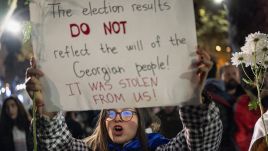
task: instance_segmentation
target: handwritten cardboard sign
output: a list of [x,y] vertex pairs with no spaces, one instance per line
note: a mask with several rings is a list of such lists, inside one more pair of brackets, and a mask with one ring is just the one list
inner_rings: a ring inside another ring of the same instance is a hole
[[193,93],[189,79],[191,77],[190,66],[196,44],[196,35],[192,0],[89,0],[37,0],[31,2],[30,8],[31,14],[31,20],[33,24],[33,32],[32,37],[35,56],[41,69],[46,74],[42,80],[44,89],[46,104],[50,110],[83,110],[109,108],[136,107],[143,107],[177,105],[190,99]]

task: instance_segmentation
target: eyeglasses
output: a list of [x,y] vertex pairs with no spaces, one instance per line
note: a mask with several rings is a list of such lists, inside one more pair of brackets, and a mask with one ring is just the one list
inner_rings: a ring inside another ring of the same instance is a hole
[[116,112],[115,110],[107,110],[106,113],[106,119],[107,121],[111,121],[115,119],[118,113],[120,115],[120,119],[123,121],[130,121],[133,117],[134,114],[137,114],[137,112],[129,110],[124,110],[120,112]]

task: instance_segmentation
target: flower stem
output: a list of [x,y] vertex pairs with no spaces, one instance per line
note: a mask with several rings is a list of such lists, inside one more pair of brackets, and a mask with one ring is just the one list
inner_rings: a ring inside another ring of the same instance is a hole
[[33,100],[32,98],[33,102],[33,108],[32,112],[33,118],[33,124],[32,122],[33,126],[33,139],[34,147],[34,151],[37,151],[37,143],[36,128],[36,106],[35,93],[33,93]]
[[248,80],[252,81],[250,77],[248,75],[244,68],[243,64],[241,64],[242,69],[248,79]]
[[261,89],[262,87],[260,85],[260,76],[262,76],[261,71],[260,73],[260,69],[258,69],[257,62],[257,49],[256,51],[257,42],[255,42],[254,53],[255,51],[254,56],[254,60],[253,73],[255,77],[255,81],[257,89],[258,102],[259,108],[261,112],[261,119],[264,127],[265,135],[265,139],[267,146],[268,144],[268,139],[267,128],[265,123],[263,113],[264,115],[264,111],[261,100]]
[[[264,127],[265,135],[265,139],[267,146],[268,144],[268,137],[267,128],[265,123],[263,113],[264,115],[264,111],[261,101],[261,96],[259,83],[257,82],[256,86],[257,85],[258,98],[258,102],[261,113],[261,119]],[[258,82],[259,79],[258,76],[257,78],[256,76]]]
[[259,87],[262,89],[264,85],[265,75],[265,74],[267,71],[266,67],[264,71],[262,74],[261,86]]

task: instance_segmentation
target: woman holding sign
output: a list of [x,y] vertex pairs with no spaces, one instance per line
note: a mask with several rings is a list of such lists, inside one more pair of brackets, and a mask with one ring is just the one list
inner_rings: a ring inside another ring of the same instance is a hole
[[38,79],[44,75],[40,70],[36,69],[34,59],[32,62],[32,67],[27,70],[27,76],[30,80],[26,81],[26,88],[31,97],[35,94],[36,106],[39,114],[37,122],[37,129],[38,143],[43,150],[67,150],[84,151],[88,150],[99,151],[158,151],[174,150],[179,151],[192,150],[196,151],[200,150],[209,151],[214,151],[218,150],[221,138],[222,130],[222,124],[219,118],[219,111],[212,102],[203,97],[202,96],[203,86],[208,72],[212,64],[209,56],[207,52],[201,50],[197,50],[198,59],[192,66],[193,70],[196,71],[192,78],[192,81],[195,85],[195,95],[191,101],[179,107],[180,110],[181,120],[183,122],[184,128],[177,136],[169,140],[165,138],[161,135],[156,133],[148,134],[145,133],[144,125],[140,109],[134,108],[112,109],[106,109],[101,111],[97,125],[97,126],[93,134],[84,140],[80,140],[73,138],[67,128],[64,118],[61,113],[56,113],[46,112],[42,92],[42,85]]

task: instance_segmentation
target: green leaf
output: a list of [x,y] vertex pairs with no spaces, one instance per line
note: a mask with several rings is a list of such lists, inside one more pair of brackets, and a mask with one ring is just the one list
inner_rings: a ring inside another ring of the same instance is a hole
[[257,100],[253,100],[251,101],[250,101],[248,105],[250,111],[251,110],[256,110],[258,108],[259,102]]

